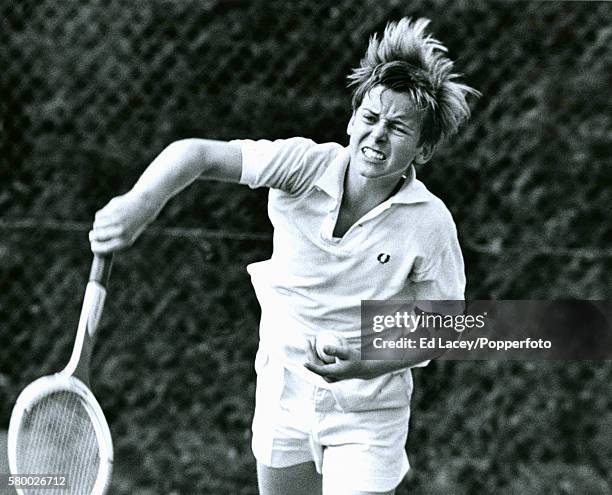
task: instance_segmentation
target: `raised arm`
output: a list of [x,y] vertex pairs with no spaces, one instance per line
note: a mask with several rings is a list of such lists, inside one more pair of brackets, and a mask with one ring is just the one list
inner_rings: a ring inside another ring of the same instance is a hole
[[93,228],[89,235],[92,251],[99,253],[107,253],[130,246],[148,225],[154,220],[168,200],[186,187],[199,177],[237,183],[240,179],[242,167],[241,151],[238,145],[221,141],[197,139],[186,139],[172,143],[158,155],[148,167],[130,191],[114,198],[105,206],[96,213]]

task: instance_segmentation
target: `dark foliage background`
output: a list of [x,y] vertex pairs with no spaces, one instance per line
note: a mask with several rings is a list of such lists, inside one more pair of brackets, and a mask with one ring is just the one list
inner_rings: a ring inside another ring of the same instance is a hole
[[[59,370],[68,359],[90,259],[86,234],[94,212],[112,197],[128,189],[152,158],[174,139],[195,136],[214,138],[278,138],[301,135],[320,141],[343,141],[351,102],[344,75],[358,63],[371,32],[383,30],[386,21],[407,15],[430,17],[437,37],[444,41],[468,83],[482,91],[483,97],[473,104],[473,120],[452,143],[445,145],[418,175],[445,201],[456,218],[466,259],[469,298],[609,298],[612,236],[610,221],[612,146],[612,4],[595,2],[519,2],[315,0],[96,0],[74,1],[0,1],[0,404],[0,427],[6,427],[16,394],[33,378]],[[94,362],[94,387],[111,425],[117,455],[112,493],[184,493],[255,494],[256,488],[249,437],[254,394],[253,359],[257,344],[258,306],[243,266],[270,255],[270,229],[265,210],[266,193],[224,184],[198,182],[169,204],[154,227],[116,261],[109,298]],[[414,471],[397,494],[611,494],[612,423],[611,370],[610,362],[438,362],[415,372],[417,385],[408,448]]]

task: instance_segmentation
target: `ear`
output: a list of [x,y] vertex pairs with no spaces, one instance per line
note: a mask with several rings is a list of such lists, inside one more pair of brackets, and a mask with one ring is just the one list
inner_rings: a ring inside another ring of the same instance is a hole
[[355,116],[355,112],[354,110],[349,121],[347,125],[347,130],[346,128],[347,135],[351,136],[352,129],[354,124]]
[[435,145],[424,144],[419,147],[415,158],[415,162],[420,165],[424,164],[431,159],[435,151]]

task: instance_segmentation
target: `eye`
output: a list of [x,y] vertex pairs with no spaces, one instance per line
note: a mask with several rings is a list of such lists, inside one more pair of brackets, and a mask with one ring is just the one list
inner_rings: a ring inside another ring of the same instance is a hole
[[373,115],[368,113],[364,113],[363,116],[363,120],[368,123],[373,123],[376,121],[376,117]]
[[398,134],[405,135],[409,135],[410,133],[409,129],[405,128],[404,126],[392,125],[391,128],[392,131]]

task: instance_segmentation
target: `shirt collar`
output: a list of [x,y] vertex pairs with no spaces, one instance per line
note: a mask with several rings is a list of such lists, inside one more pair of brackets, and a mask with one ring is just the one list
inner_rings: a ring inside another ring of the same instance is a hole
[[[315,185],[331,197],[338,201],[341,197],[342,188],[346,169],[348,165],[350,156],[347,148],[342,148],[328,166],[320,177],[316,180]],[[412,204],[430,201],[433,196],[428,190],[423,183],[416,178],[416,172],[413,165],[410,165],[407,172],[407,177],[405,182],[397,193],[388,200],[392,203],[405,204]]]
[[406,180],[399,191],[388,200],[392,203],[405,204],[412,204],[426,202],[430,201],[433,197],[432,193],[428,190],[424,184],[416,178],[416,172],[414,166],[410,164],[406,176]]
[[341,197],[342,188],[346,169],[349,162],[349,152],[347,148],[341,148],[335,157],[324,171],[315,182],[315,186],[323,191],[335,200],[339,200]]

